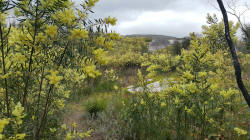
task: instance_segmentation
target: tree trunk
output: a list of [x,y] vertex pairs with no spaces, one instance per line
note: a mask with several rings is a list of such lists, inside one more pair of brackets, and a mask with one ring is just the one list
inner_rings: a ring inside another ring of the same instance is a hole
[[230,31],[229,26],[227,13],[222,0],[217,0],[218,3],[223,16],[225,28],[225,36],[231,53],[234,66],[236,79],[238,86],[240,89],[249,107],[250,107],[250,97],[246,88],[242,80],[241,71],[240,63],[239,63],[235,48],[235,46],[230,35]]

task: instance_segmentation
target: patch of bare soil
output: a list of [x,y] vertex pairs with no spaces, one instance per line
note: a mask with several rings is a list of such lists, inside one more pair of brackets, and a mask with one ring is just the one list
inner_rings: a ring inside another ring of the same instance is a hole
[[77,124],[77,128],[76,126],[77,131],[81,131],[82,132],[90,130],[88,129],[92,129],[94,130],[93,133],[92,133],[90,138],[87,138],[87,140],[104,140],[103,136],[97,132],[95,130],[96,129],[92,122],[90,117],[89,116],[87,112],[85,112],[81,104],[71,104],[69,105],[68,106],[68,112],[65,114],[64,119],[64,124],[66,124],[69,129],[72,129],[72,124],[75,123]]

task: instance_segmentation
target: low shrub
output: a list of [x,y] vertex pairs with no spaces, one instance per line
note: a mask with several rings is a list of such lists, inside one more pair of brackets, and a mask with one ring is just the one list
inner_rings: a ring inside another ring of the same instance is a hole
[[104,111],[106,109],[108,102],[108,97],[105,95],[92,95],[87,99],[86,103],[84,103],[85,108],[92,118],[96,118],[97,117],[97,113]]
[[95,89],[96,92],[109,92],[114,90],[115,88],[113,87],[118,85],[117,84],[115,81],[103,81],[99,83]]

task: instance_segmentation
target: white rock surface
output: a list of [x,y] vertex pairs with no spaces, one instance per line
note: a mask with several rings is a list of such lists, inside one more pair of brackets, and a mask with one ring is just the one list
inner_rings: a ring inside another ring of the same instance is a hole
[[[167,79],[164,79],[163,82],[158,82],[160,81],[153,82],[147,85],[147,87],[150,91],[151,92],[160,92],[164,89],[167,88]],[[141,87],[135,87],[131,85],[132,86],[127,87],[128,91],[131,92],[142,92],[143,90],[143,88]],[[152,79],[147,80],[150,81],[152,81]]]

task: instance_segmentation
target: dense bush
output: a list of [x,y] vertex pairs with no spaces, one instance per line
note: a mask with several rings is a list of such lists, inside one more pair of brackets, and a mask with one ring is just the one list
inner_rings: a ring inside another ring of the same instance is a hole
[[[120,115],[123,137],[127,139],[207,139],[211,139],[215,138],[220,139],[245,139],[249,138],[249,130],[247,121],[250,118],[244,115],[249,115],[246,103],[244,103],[235,83],[234,79],[232,63],[230,57],[227,52],[223,47],[215,48],[211,47],[208,42],[213,42],[216,37],[210,38],[211,33],[216,34],[218,29],[224,27],[219,24],[215,24],[209,28],[204,28],[204,34],[199,38],[193,34],[191,38],[190,50],[182,50],[176,70],[177,70],[177,76],[168,80],[167,88],[157,93],[152,92],[147,88],[148,81],[139,71],[139,86],[143,88],[143,92],[134,93],[126,100],[124,100],[124,108]],[[241,59],[243,64],[248,62],[247,59]],[[148,66],[154,65],[156,64],[154,63]],[[162,66],[157,67],[162,68]]]
[[[58,117],[62,112],[71,92],[74,93],[75,89],[97,77],[101,76],[102,72],[100,67],[107,62],[106,55],[113,46],[113,41],[119,38],[119,35],[115,33],[108,33],[108,26],[116,24],[116,19],[109,17],[92,21],[88,17],[93,7],[98,0],[92,0],[84,1],[81,5],[76,8],[70,0],[54,0],[50,1],[38,0],[22,0],[13,2],[6,0],[0,0],[0,12],[1,58],[1,64],[0,69],[1,76],[0,83],[0,97],[0,115],[1,119],[0,128],[0,137],[6,139],[12,139],[18,137],[18,139],[62,139],[66,134],[57,135],[56,132],[59,132],[61,121]],[[19,22],[14,26],[10,26],[11,23],[5,23],[7,16],[14,16],[14,15],[8,15],[10,8],[14,8],[15,17]],[[16,118],[20,122],[15,122]]]
[[148,42],[146,42],[146,38],[132,37],[125,37],[118,41],[117,41],[113,50],[109,52],[109,60],[107,64],[110,68],[111,67],[122,69],[132,67],[137,67],[141,66],[141,57],[143,54],[148,52]]
[[173,55],[180,55],[181,54],[181,50],[184,49],[188,49],[190,45],[190,38],[186,38],[188,37],[184,38],[181,42],[178,41],[174,42],[174,44],[170,46],[169,46],[168,50],[169,49]]
[[[145,38],[121,37],[116,32],[109,32],[109,26],[115,25],[117,19],[109,17],[91,20],[90,15],[95,4],[99,0],[86,0],[80,6],[76,6],[69,0],[20,0],[16,1],[0,0],[0,57],[1,61],[0,70],[0,138],[8,140],[17,139],[82,139],[90,136],[93,130],[95,135],[101,130],[103,139],[133,139],[138,140],[189,139],[235,139],[244,140],[250,138],[249,117],[249,111],[246,104],[238,91],[234,77],[232,64],[224,34],[223,22],[219,22],[216,16],[208,16],[208,25],[202,27],[203,31],[199,37],[194,34],[190,34],[190,39],[176,45],[172,50],[164,49],[153,52],[148,52],[149,39]],[[64,115],[68,113],[65,107],[75,103],[80,103],[80,107],[84,107],[86,112],[72,107],[70,111],[80,114],[78,119],[85,119],[93,123],[99,123],[96,128],[91,126],[86,129],[78,128],[76,123],[66,125]],[[250,86],[249,79],[249,54],[238,53],[243,69],[244,80],[248,90]],[[235,43],[239,40],[235,34],[240,24],[230,23],[231,34]],[[163,83],[160,92],[153,92],[149,85],[156,81]],[[17,22],[14,24],[5,22],[13,8]],[[138,92],[129,92],[127,88],[128,84],[139,88]],[[90,114],[91,117],[81,117],[83,113]]]
[[85,107],[88,112],[88,114],[89,112],[92,118],[96,118],[97,117],[97,113],[98,113],[105,110],[106,109],[108,102],[108,98],[107,100],[108,96],[104,94],[102,96],[92,95],[89,97],[88,98],[88,99],[85,104]]

